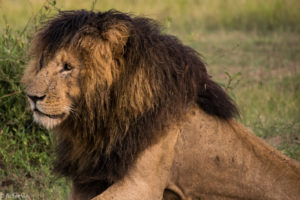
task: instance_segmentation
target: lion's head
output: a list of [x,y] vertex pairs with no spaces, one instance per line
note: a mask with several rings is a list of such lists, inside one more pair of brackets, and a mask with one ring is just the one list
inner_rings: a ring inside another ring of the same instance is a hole
[[26,77],[26,84],[28,81],[28,86],[26,91],[35,121],[50,129],[59,124],[66,119],[74,109],[74,102],[78,100],[81,92],[79,84],[80,62],[77,58],[76,54],[69,50],[65,49],[61,49],[50,59],[45,57],[43,52],[40,56],[38,63],[34,62],[34,69],[28,68],[32,71],[27,71],[24,80]]
[[33,39],[30,52],[31,61],[24,74],[23,81],[27,87],[27,95],[36,121],[49,129],[54,128],[57,138],[57,149],[58,161],[55,168],[61,173],[84,182],[91,180],[103,180],[107,182],[113,182],[122,176],[140,152],[163,135],[163,129],[171,123],[178,121],[187,108],[193,104],[197,104],[207,112],[225,119],[230,118],[237,113],[237,109],[222,89],[214,82],[210,78],[197,52],[186,46],[182,45],[178,39],[172,36],[161,33],[159,27],[153,20],[132,16],[115,11],[101,12],[96,13],[82,10],[61,12],[57,17],[50,20],[39,30]]
[[[84,20],[73,25],[64,26],[64,22],[72,23],[74,12],[66,12],[62,13],[60,18],[54,19],[44,26],[35,36],[32,43],[30,52],[31,60],[30,64],[24,73],[23,81],[27,86],[26,92],[32,109],[34,114],[34,119],[48,129],[52,129],[69,117],[73,111],[73,115],[83,111],[88,115],[95,112],[94,107],[96,103],[98,108],[103,113],[105,108],[103,104],[108,102],[103,102],[113,82],[118,79],[119,74],[124,71],[124,61],[121,57],[123,49],[128,37],[128,31],[124,21],[115,21],[103,23],[102,31],[91,24],[86,24],[88,19],[83,18],[94,14],[80,11],[75,14]],[[81,103],[85,104],[82,111],[78,109]],[[64,29],[68,29],[67,33]]]

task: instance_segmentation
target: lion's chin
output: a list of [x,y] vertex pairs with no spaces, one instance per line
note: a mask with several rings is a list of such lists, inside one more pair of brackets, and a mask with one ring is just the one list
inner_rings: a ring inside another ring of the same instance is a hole
[[47,116],[37,112],[34,112],[33,115],[35,122],[36,122],[44,127],[49,130],[53,129],[54,128],[60,124],[61,124],[63,120],[64,122],[65,116],[63,115],[64,116],[53,117]]

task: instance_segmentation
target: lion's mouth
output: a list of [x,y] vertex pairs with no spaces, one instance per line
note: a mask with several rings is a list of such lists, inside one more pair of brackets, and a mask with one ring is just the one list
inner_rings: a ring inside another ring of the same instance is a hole
[[43,115],[53,119],[63,118],[65,114],[65,113],[53,115],[50,115],[42,112],[36,108],[35,107],[34,112],[35,112],[41,115]]

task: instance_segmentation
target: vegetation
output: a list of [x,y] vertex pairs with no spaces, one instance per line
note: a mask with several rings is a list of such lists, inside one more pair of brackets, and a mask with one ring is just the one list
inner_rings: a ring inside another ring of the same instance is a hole
[[157,19],[164,27],[164,31],[178,36],[184,43],[198,50],[203,56],[207,64],[208,71],[232,96],[236,101],[241,111],[240,121],[251,129],[258,135],[287,155],[300,161],[300,40],[299,36],[300,28],[300,5],[297,0],[244,0],[240,1],[228,0],[167,0],[163,1],[155,0],[148,1],[136,0],[119,1],[113,0],[90,1],[70,0],[59,1],[51,0],[6,1],[0,0],[0,12],[3,16],[0,20],[0,193],[23,193],[28,195],[30,199],[66,199],[69,189],[69,182],[62,178],[56,177],[51,171],[51,164],[53,156],[53,141],[50,133],[33,123],[30,112],[27,108],[22,85],[20,81],[23,69],[27,62],[26,54],[30,38],[42,21],[47,17],[51,16],[61,9],[94,9],[106,10],[112,8]]

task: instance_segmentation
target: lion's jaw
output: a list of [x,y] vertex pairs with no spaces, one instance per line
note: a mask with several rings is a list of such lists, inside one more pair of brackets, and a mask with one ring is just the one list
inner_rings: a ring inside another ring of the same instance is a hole
[[[63,122],[69,116],[72,111],[72,106],[80,93],[79,80],[78,81],[79,71],[79,62],[68,52],[64,50],[61,50],[47,62],[42,56],[40,62],[31,62],[36,64],[30,67],[34,72],[36,74],[24,82],[28,86],[26,90],[27,98],[30,104],[30,107],[33,112],[33,116],[35,121],[48,129],[52,129]],[[37,64],[41,66],[34,66]]]

